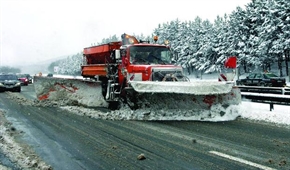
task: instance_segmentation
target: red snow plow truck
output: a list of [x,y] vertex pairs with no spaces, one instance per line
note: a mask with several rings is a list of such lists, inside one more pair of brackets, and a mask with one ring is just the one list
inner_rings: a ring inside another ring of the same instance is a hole
[[[183,73],[182,67],[174,64],[174,58],[169,46],[165,44],[156,44],[158,37],[154,37],[155,44],[143,41],[139,41],[133,36],[123,34],[120,41],[84,48],[83,55],[83,63],[80,68],[83,79],[79,79],[35,77],[35,83],[34,84],[37,96],[39,100],[74,100],[81,105],[92,107],[108,107],[114,110],[129,106],[128,107],[133,110],[143,109],[150,110],[163,110],[163,109],[179,111],[180,109],[188,111],[187,113],[193,114],[197,114],[201,111],[207,110],[212,115],[215,111],[219,114],[232,105],[238,105],[241,101],[240,91],[232,83],[213,81],[195,81],[191,82]],[[216,109],[218,105],[221,109]]]

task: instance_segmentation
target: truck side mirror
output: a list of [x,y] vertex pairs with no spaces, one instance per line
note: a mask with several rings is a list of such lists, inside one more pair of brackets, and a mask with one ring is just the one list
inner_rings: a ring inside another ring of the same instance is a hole
[[120,50],[115,50],[115,59],[120,59],[121,57]]

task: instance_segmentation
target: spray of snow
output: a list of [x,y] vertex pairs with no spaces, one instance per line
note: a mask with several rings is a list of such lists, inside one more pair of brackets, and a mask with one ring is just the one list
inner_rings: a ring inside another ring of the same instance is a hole
[[228,121],[236,119],[239,115],[240,106],[236,105],[230,106],[225,109],[225,108],[219,105],[217,105],[210,110],[206,110],[197,112],[195,111],[178,109],[172,110],[173,109],[155,110],[142,109],[132,110],[126,106],[123,107],[119,110],[103,112],[97,110],[80,107],[72,106],[62,106],[61,108],[82,116],[86,116],[97,119],[114,120],[149,120],[158,121],[171,120],[169,121],[175,120],[179,121],[184,120],[215,121],[213,122],[222,121]]
[[107,107],[107,102],[103,98],[101,88],[101,84],[98,82],[91,82],[83,80],[75,79],[53,78],[42,77],[34,76],[34,86],[37,98],[41,100],[59,101],[64,100],[68,103],[78,103],[79,105],[83,105],[91,107]]

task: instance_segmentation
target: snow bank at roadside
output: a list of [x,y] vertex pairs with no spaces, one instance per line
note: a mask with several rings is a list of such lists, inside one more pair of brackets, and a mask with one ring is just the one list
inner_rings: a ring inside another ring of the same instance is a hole
[[241,105],[241,117],[247,119],[249,119],[257,121],[263,121],[278,124],[283,125],[290,126],[290,108],[289,106],[279,105],[274,105],[274,110],[270,111],[270,106],[269,104],[259,103],[255,103],[248,101],[243,101]]

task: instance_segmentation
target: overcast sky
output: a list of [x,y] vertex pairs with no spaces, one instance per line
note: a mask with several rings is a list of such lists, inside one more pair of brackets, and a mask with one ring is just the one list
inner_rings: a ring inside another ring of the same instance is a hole
[[58,57],[71,55],[82,51],[84,47],[88,47],[93,43],[100,42],[103,38],[107,38],[116,34],[118,36],[124,33],[140,35],[142,33],[146,36],[151,34],[156,27],[160,24],[177,19],[184,21],[194,20],[198,16],[204,20],[208,19],[212,22],[218,15],[222,17],[225,13],[230,14],[237,6],[244,7],[252,0],[148,0],[144,1],[132,0],[69,0],[0,0],[1,16],[1,47],[0,66],[10,66],[24,64],[30,64]]

